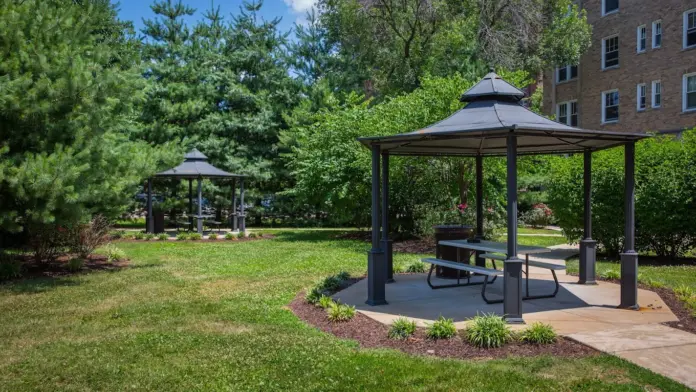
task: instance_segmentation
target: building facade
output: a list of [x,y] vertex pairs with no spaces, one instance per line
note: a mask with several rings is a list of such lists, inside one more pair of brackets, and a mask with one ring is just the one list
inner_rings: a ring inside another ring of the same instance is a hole
[[587,11],[588,21],[593,27],[591,48],[583,55],[578,66],[564,66],[545,72],[543,109],[547,115],[554,115],[557,121],[588,129],[639,132],[678,132],[684,129],[696,127],[696,0],[586,0],[576,2]]

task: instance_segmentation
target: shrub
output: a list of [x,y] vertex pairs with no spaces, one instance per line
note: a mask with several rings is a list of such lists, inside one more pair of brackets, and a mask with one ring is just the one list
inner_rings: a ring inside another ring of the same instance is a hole
[[527,343],[538,344],[550,344],[555,342],[558,336],[552,326],[539,322],[535,322],[531,324],[531,325],[524,329],[520,335],[520,340]]
[[96,248],[103,245],[108,241],[110,224],[102,215],[97,215],[89,222],[85,224],[75,224],[67,229],[67,244],[70,252],[76,254],[81,258],[86,258],[93,253]]
[[424,263],[419,261],[416,261],[406,267],[406,272],[413,273],[422,273],[426,272],[426,267]]
[[189,233],[188,239],[193,241],[197,241],[202,239],[202,235],[199,233],[191,233],[190,235]]
[[176,236],[176,240],[179,241],[184,241],[189,239],[189,238],[188,234],[184,233],[178,233]]
[[160,241],[167,241],[169,239],[169,235],[166,234],[166,233],[162,233],[158,235],[157,238]]
[[145,237],[145,233],[143,232],[137,231],[139,232],[134,233],[133,238],[136,240],[143,240]]
[[322,294],[318,301],[315,305],[325,309],[329,308],[334,302],[332,298],[328,296]]
[[10,255],[0,252],[0,280],[4,280],[21,277],[22,273],[22,265],[19,259],[15,258]]
[[116,246],[112,244],[107,244],[105,247],[105,251],[107,259],[109,263],[122,260],[126,258],[125,252]]
[[339,304],[333,301],[327,309],[327,315],[329,320],[333,322],[343,322],[351,320],[355,315],[355,307],[343,304]]
[[472,319],[466,330],[466,339],[474,346],[482,348],[495,348],[500,347],[509,341],[512,337],[512,332],[503,317],[492,314],[488,314],[478,315]]
[[237,240],[237,235],[233,233],[229,232],[225,234],[224,239],[227,240]]
[[156,236],[155,234],[151,233],[146,233],[144,237],[145,242],[146,241],[149,241],[155,238]]
[[329,276],[325,278],[324,279],[320,284],[320,287],[325,290],[331,292],[335,291],[339,289],[342,282],[342,280],[338,278],[338,277],[334,275],[335,276]]
[[84,265],[84,259],[77,257],[76,258],[72,258],[68,261],[66,265],[67,269],[73,272],[77,272],[77,271],[81,270]]
[[335,277],[341,281],[345,281],[349,279],[350,279],[350,273],[346,271],[340,271]]
[[251,232],[247,234],[247,237],[251,239],[253,239],[257,237],[256,233],[252,232]]
[[407,319],[403,317],[400,317],[394,321],[391,326],[388,333],[388,337],[392,339],[405,339],[414,334],[416,330],[416,323]]
[[315,285],[315,286],[311,287],[306,290],[305,299],[306,302],[310,304],[317,304],[323,295],[321,288],[319,286]]
[[212,234],[209,234],[208,239],[211,240],[216,240],[218,239],[218,235],[214,233],[210,233]]
[[548,226],[553,223],[553,217],[552,210],[548,206],[543,203],[539,203],[532,206],[532,209],[521,215],[520,219],[526,224],[531,226],[537,228]]
[[619,280],[621,277],[620,272],[612,269],[605,271],[599,275],[603,278],[610,280]]
[[65,251],[67,240],[67,230],[62,226],[51,224],[33,224],[29,226],[29,238],[28,245],[32,252],[36,262],[50,262],[55,261],[57,257]]
[[445,319],[442,315],[437,320],[428,326],[426,330],[426,336],[431,339],[447,339],[451,338],[455,336],[457,332],[456,328],[452,319]]

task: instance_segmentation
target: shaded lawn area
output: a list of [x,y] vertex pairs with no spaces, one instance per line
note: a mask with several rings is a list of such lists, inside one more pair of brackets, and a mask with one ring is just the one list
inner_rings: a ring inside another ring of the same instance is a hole
[[[543,236],[523,235],[525,236],[518,235],[518,244],[523,245],[545,247],[566,244],[567,240],[562,236]],[[507,242],[507,235],[498,235],[493,238],[493,241],[500,242]]]
[[[131,260],[131,267],[117,272],[92,273],[67,278],[22,280],[0,286],[0,390],[166,390],[283,390],[312,391],[343,390],[475,390],[498,391],[523,390],[546,391],[569,390],[640,391],[649,390],[678,391],[687,389],[663,377],[607,355],[576,359],[561,359],[552,357],[522,358],[488,361],[460,361],[411,356],[391,350],[358,350],[354,342],[338,339],[302,324],[286,307],[296,293],[319,278],[345,270],[358,276],[366,273],[366,242],[333,239],[337,233],[326,231],[279,232],[274,239],[248,242],[119,242]],[[397,263],[408,264],[419,258],[415,255],[395,255]]]

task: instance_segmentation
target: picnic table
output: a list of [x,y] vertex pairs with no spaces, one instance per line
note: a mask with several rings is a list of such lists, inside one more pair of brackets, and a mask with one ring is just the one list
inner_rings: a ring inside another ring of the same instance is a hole
[[[486,299],[485,292],[486,285],[495,281],[498,276],[502,276],[502,272],[496,269],[495,260],[504,261],[507,257],[507,243],[482,240],[477,242],[471,242],[467,240],[444,240],[437,243],[441,246],[448,246],[457,248],[458,254],[457,260],[461,260],[459,253],[460,249],[485,253],[476,256],[493,261],[493,269],[480,266],[471,266],[468,259],[464,262],[458,262],[433,258],[422,259],[423,262],[430,263],[431,267],[428,276],[428,284],[434,289],[463,286],[475,284],[483,284],[482,295],[486,303],[497,303],[503,301]],[[542,262],[529,260],[529,255],[548,253],[553,250],[541,247],[518,245],[518,253],[524,255],[524,270],[527,295],[522,299],[534,299],[555,297],[559,289],[559,283],[555,271],[565,269],[565,266]],[[529,265],[536,267],[550,270],[554,279],[555,287],[554,293],[534,296],[529,295]],[[431,281],[432,271],[436,265],[467,272],[467,283],[460,283],[459,276],[456,284],[438,285],[433,285]],[[471,282],[471,274],[481,275],[485,278],[482,282]],[[493,277],[492,281],[488,283],[488,277]]]

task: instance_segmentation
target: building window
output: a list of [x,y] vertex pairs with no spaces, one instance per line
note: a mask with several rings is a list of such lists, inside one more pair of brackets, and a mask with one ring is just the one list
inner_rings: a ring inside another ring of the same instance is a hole
[[696,73],[684,75],[683,86],[683,110],[686,111],[696,110]]
[[556,79],[557,83],[559,83],[575,79],[577,78],[578,70],[578,66],[572,65],[574,66],[568,66],[560,67],[556,69]]
[[657,108],[661,107],[661,96],[662,92],[661,85],[661,81],[653,81],[652,84],[652,106],[653,108]]
[[684,22],[683,20],[684,28],[684,48],[696,47],[696,9],[693,9],[684,13]]
[[564,102],[557,105],[557,116],[558,122],[574,127],[578,125],[578,112],[577,101],[570,101],[568,102]]
[[618,12],[619,8],[619,0],[602,0],[602,16],[616,12]]
[[652,23],[652,45],[653,49],[658,48],[660,48],[662,43],[662,27],[661,20],[660,22],[659,20]]
[[644,25],[637,27],[637,52],[640,53],[645,52],[646,48],[647,33],[647,29],[645,25]]
[[602,40],[602,63],[603,69],[618,67],[619,63],[619,40],[618,36],[613,36]]
[[646,84],[638,84],[637,87],[637,109],[638,111],[642,111],[646,109],[646,102],[647,88]]
[[618,90],[612,90],[610,91],[606,91],[602,93],[602,123],[609,123],[618,122],[619,118],[619,94]]

